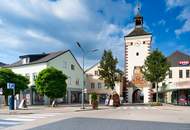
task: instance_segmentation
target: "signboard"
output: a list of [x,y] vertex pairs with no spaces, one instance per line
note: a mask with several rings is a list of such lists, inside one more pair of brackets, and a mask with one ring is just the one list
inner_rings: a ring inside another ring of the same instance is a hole
[[7,83],[7,89],[15,89],[15,84],[13,83]]
[[0,88],[0,95],[4,94],[3,93],[3,88]]
[[181,65],[185,66],[190,64],[190,61],[179,61],[178,64]]

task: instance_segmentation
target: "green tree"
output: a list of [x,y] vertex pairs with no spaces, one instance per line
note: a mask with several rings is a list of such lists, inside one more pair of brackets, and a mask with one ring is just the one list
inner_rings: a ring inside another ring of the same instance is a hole
[[36,81],[35,79],[36,88],[37,92],[42,95],[45,95],[51,99],[49,100],[55,100],[56,98],[60,98],[65,96],[66,92],[66,88],[67,86],[66,82],[67,76],[60,71],[52,67],[51,68],[47,68],[41,71],[38,75]]
[[0,68],[0,88],[3,88],[3,94],[5,97],[5,105],[7,105],[8,97],[8,95],[12,95],[13,94],[13,90],[9,89],[7,89],[7,83],[15,83],[15,94],[19,94],[19,92],[24,90],[28,88],[29,80],[25,77],[21,75],[17,74],[16,74],[10,69],[4,68]]
[[113,91],[115,84],[116,79],[117,81],[117,73],[116,75],[117,71],[116,66],[118,62],[117,58],[114,58],[112,54],[112,51],[110,50],[106,51],[105,49],[104,52],[100,62],[99,71],[100,79],[104,80],[105,85],[107,88],[111,88]]
[[157,49],[153,51],[152,51],[148,57],[146,58],[144,66],[142,68],[142,73],[143,73],[146,80],[149,81],[153,84],[155,84],[156,88],[156,102],[158,102],[158,84],[164,80],[169,71],[169,67],[170,67],[169,63],[167,62],[167,58]]

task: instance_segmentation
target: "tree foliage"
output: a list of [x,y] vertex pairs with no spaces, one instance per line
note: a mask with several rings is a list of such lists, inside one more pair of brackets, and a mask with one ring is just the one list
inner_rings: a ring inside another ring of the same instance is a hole
[[24,90],[28,88],[29,80],[25,77],[21,75],[17,74],[14,73],[11,69],[5,68],[0,68],[0,88],[3,88],[3,95],[5,95],[6,104],[7,102],[7,97],[8,95],[12,95],[13,94],[13,90],[9,89],[7,89],[7,83],[15,83],[15,94],[20,94],[18,93],[22,90]]
[[60,71],[52,67],[51,68],[47,68],[41,71],[38,75],[36,81],[35,79],[36,88],[37,92],[41,94],[41,95],[45,95],[51,99],[60,98],[64,96],[65,96],[66,92],[66,88],[67,86],[66,82],[67,76]]
[[106,51],[105,49],[104,52],[100,62],[99,71],[100,79],[104,80],[105,85],[107,88],[111,88],[113,91],[115,84],[116,79],[117,81],[117,76],[116,72],[117,72],[116,66],[118,62],[117,58],[114,58],[112,54],[112,51],[110,50]]
[[170,65],[168,64],[167,59],[158,49],[157,49],[150,53],[150,54],[145,61],[145,63],[143,67],[142,68],[142,73],[143,73],[146,80],[156,84],[156,88],[157,88],[156,90],[157,96],[156,100],[158,101],[158,83],[162,82],[165,78],[169,71],[169,69]]

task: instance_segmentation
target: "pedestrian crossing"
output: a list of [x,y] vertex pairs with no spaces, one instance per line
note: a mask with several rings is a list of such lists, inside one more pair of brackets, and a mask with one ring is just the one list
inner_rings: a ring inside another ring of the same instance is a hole
[[18,115],[10,117],[4,119],[0,119],[0,129],[2,129],[16,125],[23,124],[21,123],[33,121],[40,119],[52,117],[58,115],[62,113],[41,113],[39,114],[32,114],[22,115]]
[[155,107],[145,106],[123,106],[115,108],[118,110],[148,110],[153,109],[151,110],[157,109]]

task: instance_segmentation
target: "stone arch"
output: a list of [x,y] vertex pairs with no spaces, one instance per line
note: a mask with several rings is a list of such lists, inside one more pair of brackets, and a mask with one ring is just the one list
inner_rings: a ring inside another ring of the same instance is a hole
[[133,92],[132,97],[132,102],[135,103],[143,103],[144,101],[144,94],[142,90],[141,89],[137,89]]

